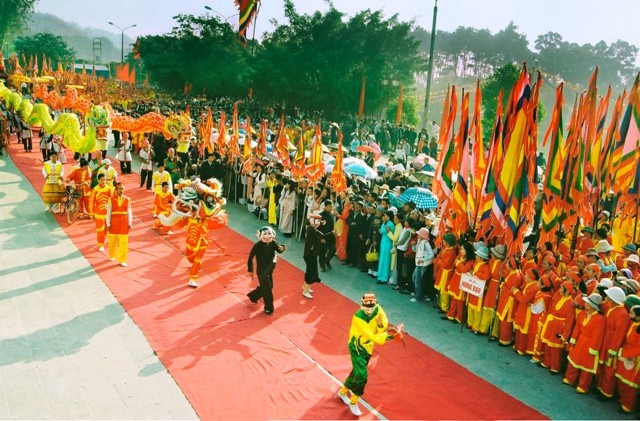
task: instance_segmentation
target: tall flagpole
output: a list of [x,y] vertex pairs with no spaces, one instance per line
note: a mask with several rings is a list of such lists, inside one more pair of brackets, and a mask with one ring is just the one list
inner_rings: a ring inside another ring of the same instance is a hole
[[422,128],[426,128],[427,123],[429,116],[429,107],[431,86],[433,74],[434,49],[436,32],[437,10],[437,0],[435,0],[433,12],[433,17],[431,35],[428,68],[426,91],[425,97],[424,112],[422,122]]

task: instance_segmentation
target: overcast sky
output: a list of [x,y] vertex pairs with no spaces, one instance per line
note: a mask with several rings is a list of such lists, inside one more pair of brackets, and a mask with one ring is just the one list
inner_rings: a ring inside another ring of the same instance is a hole
[[[560,33],[565,41],[594,44],[601,40],[610,43],[620,39],[640,47],[640,0],[452,0],[439,0],[438,5],[437,29],[453,32],[459,25],[491,30],[492,34],[504,28],[511,20],[518,26],[519,31],[527,35],[531,49],[536,36],[552,31]],[[124,28],[134,24],[138,25],[125,33],[133,38],[138,35],[157,34],[169,32],[176,22],[171,18],[179,13],[199,15],[207,13],[218,14],[237,24],[237,10],[232,0],[109,0],[98,2],[83,0],[40,0],[35,11],[53,14],[84,27],[95,27],[119,33],[108,21]],[[434,0],[333,0],[336,9],[350,15],[367,8],[374,10],[382,9],[387,17],[397,13],[402,21],[414,20],[419,25],[430,31],[433,14]],[[256,24],[256,35],[273,30],[272,19],[284,24],[283,0],[262,0]],[[317,10],[326,11],[328,7],[325,0],[294,0],[298,13],[311,13]],[[216,12],[204,10],[205,4]],[[249,35],[254,32],[250,26]]]

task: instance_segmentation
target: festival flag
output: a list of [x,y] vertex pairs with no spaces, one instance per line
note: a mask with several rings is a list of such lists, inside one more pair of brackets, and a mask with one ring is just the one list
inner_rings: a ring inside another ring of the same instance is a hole
[[550,138],[551,141],[545,174],[545,180],[543,186],[543,200],[540,221],[541,219],[541,226],[539,244],[543,244],[548,241],[553,241],[558,225],[558,212],[560,204],[560,197],[562,186],[562,164],[564,160],[564,146],[563,127],[562,108],[564,104],[563,88],[564,84],[561,81],[556,90],[556,98],[554,108],[552,112],[551,121],[543,142],[543,146],[547,146],[547,142]]
[[626,91],[623,91],[623,93],[619,95],[614,106],[610,122],[606,132],[605,141],[603,147],[602,157],[600,163],[601,181],[603,193],[608,194],[612,192],[612,181],[615,171],[613,168],[613,156],[614,148],[619,137],[619,125],[622,114],[622,109],[624,101],[626,97]]
[[357,117],[358,115],[358,121],[362,120],[364,115],[365,95],[366,83],[366,79],[365,75],[362,76],[361,89],[359,104],[358,111]]
[[[183,90],[183,94],[186,95],[193,89],[193,85],[191,82],[185,81],[185,82]],[[127,65],[128,67],[128,64]]]
[[310,163],[306,169],[306,174],[309,181],[313,183],[321,178],[324,174],[324,163],[322,159],[322,135],[320,127],[320,123],[317,123],[314,140],[311,148]]
[[239,146],[239,133],[238,118],[237,103],[234,103],[232,118],[232,133],[229,140],[228,157],[228,162],[233,163],[234,159],[240,155]]
[[219,153],[222,155],[226,152],[226,115],[223,110],[220,114],[220,118],[219,122],[218,131],[217,145]]
[[260,131],[258,139],[258,144],[256,150],[256,155],[259,159],[265,156],[267,152],[266,140],[267,138],[267,124],[264,118],[261,123]]
[[629,96],[629,100],[620,127],[620,138],[614,147],[613,166],[616,169],[613,180],[613,187],[614,191],[622,193],[627,192],[632,183],[635,172],[637,161],[636,153],[638,146],[638,122],[639,116],[638,95],[640,72],[635,81]]
[[135,44],[133,46],[132,50],[134,59],[140,59],[140,54],[139,50],[140,46],[140,38],[138,37],[137,36]]
[[455,86],[451,86],[450,93],[448,89],[444,104],[439,137],[440,152],[433,185],[433,192],[439,199],[443,210],[451,195],[453,186],[452,171],[457,168],[453,164],[455,149],[454,137],[451,135],[453,123],[456,119],[457,107],[457,100]]
[[640,144],[640,86],[639,82],[640,76],[640,72],[635,81],[629,96],[629,101],[620,125],[620,139],[618,143],[622,143],[620,157],[615,175],[613,189],[620,194],[617,210],[628,218],[632,215],[631,208],[637,208],[637,203],[633,203],[639,199],[640,189],[640,162],[638,159]]
[[402,116],[403,96],[403,84],[401,80],[400,84],[398,101],[398,105],[397,109],[395,122],[396,124],[400,124]]
[[472,133],[473,144],[471,162],[470,173],[471,181],[469,191],[469,209],[471,228],[475,229],[477,219],[479,210],[479,202],[481,201],[482,189],[487,166],[487,159],[485,155],[481,119],[482,121],[482,96],[481,91],[480,82],[478,79],[476,89],[476,93],[474,101],[474,114],[471,123],[470,133]]
[[35,58],[34,59],[32,70],[33,72],[33,76],[36,77],[38,76],[39,72],[38,59],[37,55],[35,55],[31,57]]
[[343,164],[343,153],[342,144],[343,136],[341,130],[338,130],[338,148],[334,165],[332,172],[330,176],[330,181],[336,192],[339,193],[347,189],[346,181],[346,177],[344,173]]
[[497,177],[502,168],[503,158],[503,145],[502,141],[503,125],[503,121],[502,106],[504,91],[500,90],[497,101],[497,105],[486,168],[481,194],[481,199],[478,205],[480,220],[478,226],[477,239],[487,240],[501,235],[500,225],[498,221],[497,215],[494,211],[494,199],[497,183]]
[[286,169],[290,169],[291,165],[288,147],[289,143],[285,130],[285,118],[283,112],[280,118],[279,126],[274,149],[275,154]]
[[48,62],[45,53],[43,53],[41,71],[42,71],[42,75],[47,75],[49,72]]
[[459,237],[469,229],[469,217],[468,213],[469,191],[470,152],[468,136],[469,126],[469,93],[464,93],[461,108],[461,116],[459,129],[457,135],[456,144],[455,148],[463,149],[460,155],[455,153],[451,160],[452,167],[458,169],[457,176],[457,182],[453,188],[451,204],[448,211],[444,214],[449,215],[453,228],[453,233]]
[[[214,149],[214,145],[212,141],[212,132],[214,123],[213,120],[213,116],[212,112],[210,108],[208,108],[207,113],[203,127],[203,133],[202,142],[207,148],[209,154],[213,153]],[[201,151],[201,156],[204,157],[204,155]]]
[[247,41],[246,32],[254,16],[257,12],[259,5],[259,0],[234,0],[239,9],[239,23],[238,34],[240,41],[245,45]]
[[250,124],[250,118],[248,115],[245,120],[245,131],[246,131],[242,157],[245,162],[250,159],[251,155],[252,130],[253,130]]

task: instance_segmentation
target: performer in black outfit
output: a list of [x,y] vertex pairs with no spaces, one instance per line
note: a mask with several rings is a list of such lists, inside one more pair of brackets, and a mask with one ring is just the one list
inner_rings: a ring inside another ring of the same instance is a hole
[[275,232],[269,225],[261,228],[258,232],[259,241],[253,246],[248,259],[248,271],[251,275],[252,281],[254,278],[254,272],[253,259],[256,258],[256,270],[258,277],[259,286],[247,294],[251,302],[255,304],[262,297],[264,301],[264,311],[267,315],[271,315],[274,311],[273,298],[273,273],[277,260],[276,252],[283,253],[286,248],[275,241]]
[[305,298],[312,299],[312,295],[313,291],[310,287],[312,283],[321,282],[318,271],[318,255],[323,246],[326,242],[325,238],[329,236],[334,236],[333,232],[328,234],[324,234],[317,229],[321,224],[321,215],[311,215],[309,218],[309,223],[306,230],[304,252],[303,257],[306,264],[305,281],[302,286],[302,294]]
[[[332,269],[330,262],[336,251],[336,241],[335,236],[325,236],[325,243],[322,244],[318,253],[319,259],[320,271],[324,272],[324,271]],[[334,232],[335,218],[333,210],[333,202],[330,200],[325,200],[324,205],[324,211],[320,212],[321,220],[321,224],[319,230],[322,234],[331,234]]]

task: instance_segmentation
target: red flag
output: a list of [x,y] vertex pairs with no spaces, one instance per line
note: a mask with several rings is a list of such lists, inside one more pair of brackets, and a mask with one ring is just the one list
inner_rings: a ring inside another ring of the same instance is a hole
[[358,112],[358,121],[362,120],[364,114],[365,96],[366,79],[364,75],[362,77],[362,81],[360,97]]
[[338,131],[338,148],[334,165],[330,178],[331,185],[334,187],[335,191],[339,193],[347,189],[346,180],[343,168],[343,155],[342,144],[343,136],[341,131]]
[[263,119],[261,123],[260,134],[259,133],[258,144],[256,150],[256,155],[259,159],[265,156],[267,152],[266,142],[267,134],[267,127],[266,120]]
[[400,82],[399,94],[398,101],[398,105],[396,114],[396,118],[395,120],[396,124],[400,124],[402,115],[403,95],[403,84],[404,83]]
[[217,145],[219,150],[220,154],[224,154],[226,149],[226,114],[223,112],[221,112],[218,131]]
[[324,174],[324,164],[322,160],[322,137],[321,133],[320,124],[318,123],[316,127],[315,135],[311,150],[310,163],[306,170],[307,176],[312,183],[320,179]]
[[251,125],[250,124],[250,120],[249,116],[247,116],[245,122],[245,131],[246,131],[244,144],[243,149],[243,160],[246,161],[250,158],[251,154],[252,131]]
[[278,158],[283,164],[284,168],[290,168],[291,165],[288,147],[289,143],[285,131],[285,118],[283,113],[280,118],[279,128],[275,144],[275,153]]
[[230,137],[228,152],[228,162],[231,163],[236,158],[240,155],[239,146],[238,139],[239,141],[239,132],[237,112],[237,103],[234,103],[232,119],[232,133]]

